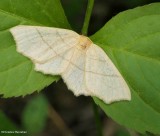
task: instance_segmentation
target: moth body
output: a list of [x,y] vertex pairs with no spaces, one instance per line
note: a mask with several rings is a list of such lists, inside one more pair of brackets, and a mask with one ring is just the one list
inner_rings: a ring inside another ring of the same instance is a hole
[[80,35],[73,31],[65,29],[35,26],[16,26],[10,30],[14,38],[16,43],[17,51],[18,52],[31,59],[31,60],[35,66],[34,70],[41,72],[45,74],[56,75],[60,75],[66,84],[69,89],[77,96],[81,95],[90,96],[95,96],[102,100],[108,104],[116,101],[127,100],[131,100],[131,95],[130,90],[127,84],[123,78],[121,74],[107,55],[99,46],[95,44],[86,36]]

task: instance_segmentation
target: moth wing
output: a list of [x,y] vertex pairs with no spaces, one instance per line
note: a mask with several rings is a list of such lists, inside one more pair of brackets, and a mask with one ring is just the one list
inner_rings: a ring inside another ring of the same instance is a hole
[[74,50],[74,48],[77,43],[79,39],[79,35],[77,33],[70,30],[55,28],[46,27],[32,26],[16,26],[10,30],[16,42],[17,50],[18,52],[31,59],[35,65],[35,69],[44,73],[49,74],[59,74],[63,72],[69,63],[70,57],[71,57]]
[[86,69],[85,67],[86,75],[86,86],[90,92],[92,96],[95,96],[101,99],[108,104],[115,101],[126,100],[130,100],[131,98],[130,90],[127,84],[117,69],[109,58],[106,54],[101,48],[94,44],[93,43],[87,51],[86,56]]
[[86,87],[85,74],[86,74],[85,69],[86,53],[86,51],[82,49],[80,49],[77,47],[74,52],[73,57],[72,57],[68,66],[68,67],[65,72],[61,74],[63,75],[61,75],[64,81],[67,85],[68,87],[76,96],[83,95],[87,96],[90,95],[90,94],[87,89]]

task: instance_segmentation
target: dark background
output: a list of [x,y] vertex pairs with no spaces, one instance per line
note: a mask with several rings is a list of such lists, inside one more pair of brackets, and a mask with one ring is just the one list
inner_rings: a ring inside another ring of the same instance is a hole
[[[54,83],[39,93],[41,93],[46,96],[54,111],[55,111],[65,124],[66,128],[73,134],[77,136],[96,136],[97,134],[96,126],[95,122],[93,109],[92,98],[88,97],[81,96],[79,97],[75,97],[72,92],[68,90],[66,86],[61,79],[56,83]],[[93,34],[97,31],[109,20],[114,16],[120,12],[129,9],[154,2],[160,2],[157,0],[95,0],[94,8],[93,11],[89,27],[89,35]],[[0,107],[7,117],[14,123],[19,127],[22,127],[22,123],[21,119],[22,113],[26,105],[30,100],[34,99],[35,96],[39,95],[38,93],[34,93],[26,96],[24,98],[20,97],[16,98],[11,98],[7,99],[1,98],[0,101]],[[64,8],[67,17],[73,29],[74,30],[80,33],[83,23],[85,13],[87,4],[87,0],[62,0],[62,4]],[[117,124],[109,118],[99,109],[99,112],[102,125],[103,131],[104,136],[128,136],[132,134],[138,134],[130,129],[124,127]],[[53,121],[48,117],[44,130],[36,135],[41,136],[66,136],[69,134],[66,132],[61,132],[64,130],[59,127],[57,127]],[[0,122],[1,126],[4,123]],[[57,119],[55,116],[55,120]],[[34,113],[34,108],[33,111]]]

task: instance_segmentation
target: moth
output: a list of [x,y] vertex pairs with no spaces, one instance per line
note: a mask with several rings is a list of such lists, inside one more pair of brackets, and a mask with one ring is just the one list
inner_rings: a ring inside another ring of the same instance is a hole
[[56,75],[60,75],[64,81],[67,85],[68,89],[72,91],[76,96],[82,95],[89,96],[95,96],[102,100],[106,103],[109,104],[115,101],[126,100],[131,100],[131,95],[130,90],[127,84],[120,73],[107,55],[100,47],[95,44],[86,36],[80,35],[75,32],[71,30],[50,27],[32,26],[25,26],[17,26],[10,29],[16,43],[17,51],[18,52],[27,57],[33,62],[35,66],[35,70],[43,73],[44,74]]

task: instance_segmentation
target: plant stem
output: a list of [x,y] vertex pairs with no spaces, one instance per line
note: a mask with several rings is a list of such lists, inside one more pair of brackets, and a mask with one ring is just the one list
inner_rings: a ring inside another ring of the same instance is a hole
[[88,3],[86,12],[83,26],[82,31],[82,33],[83,35],[87,35],[88,32],[88,28],[91,15],[94,3],[94,0],[88,0]]
[[96,122],[97,132],[98,136],[103,136],[102,131],[101,123],[100,118],[100,116],[98,110],[98,106],[94,103],[96,102],[92,101],[94,114],[95,122]]
[[[83,26],[82,31],[81,31],[83,35],[87,35],[88,33],[88,28],[90,20],[93,7],[94,3],[94,0],[88,0],[88,3],[86,12]],[[100,118],[97,105],[93,102],[95,101],[92,101],[94,114],[95,119],[96,123],[97,130],[98,134],[98,136],[102,136],[102,130]]]

